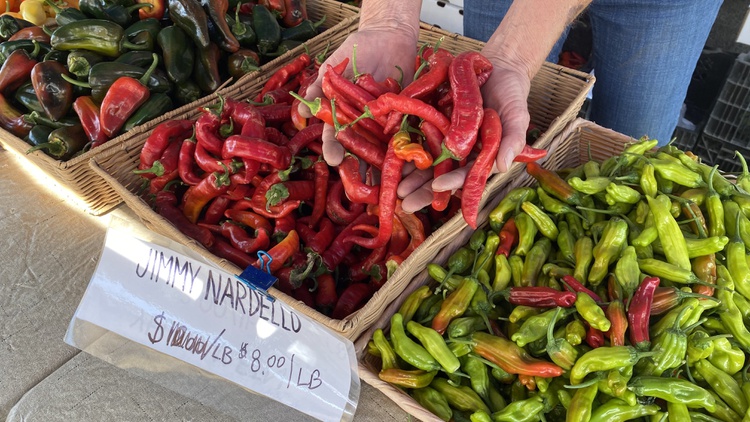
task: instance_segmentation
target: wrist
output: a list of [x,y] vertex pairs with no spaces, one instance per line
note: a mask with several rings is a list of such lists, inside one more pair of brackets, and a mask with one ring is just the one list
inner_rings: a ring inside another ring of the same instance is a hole
[[400,33],[416,41],[419,35],[419,23],[421,7],[421,1],[414,0],[393,2],[380,0],[363,0],[360,15],[358,30],[363,31],[384,31]]

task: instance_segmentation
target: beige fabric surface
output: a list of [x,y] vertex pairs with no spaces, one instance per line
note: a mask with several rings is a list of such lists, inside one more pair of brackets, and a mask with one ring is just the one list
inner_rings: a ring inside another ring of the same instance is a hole
[[[159,369],[144,371],[137,367],[122,369],[70,346],[62,341],[68,325],[95,269],[109,219],[113,217],[136,219],[132,211],[123,206],[102,217],[95,217],[82,212],[82,207],[64,196],[64,190],[13,153],[0,149],[0,229],[4,235],[0,239],[0,370],[0,420],[17,421],[182,421],[277,420],[300,421],[312,419],[290,408],[265,397],[251,394],[215,381],[202,385],[201,377],[160,373]],[[407,421],[409,416],[380,392],[363,382],[355,421]],[[119,362],[127,361],[128,345],[111,352]],[[201,397],[201,402],[189,397]]]

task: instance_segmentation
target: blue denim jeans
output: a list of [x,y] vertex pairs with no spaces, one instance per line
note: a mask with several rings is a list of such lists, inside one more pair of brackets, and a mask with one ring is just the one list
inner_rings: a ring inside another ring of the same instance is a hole
[[[723,0],[593,0],[588,9],[592,32],[592,63],[596,80],[593,89],[589,118],[596,123],[635,138],[645,135],[657,139],[662,146],[669,141],[676,126],[693,72]],[[489,39],[510,6],[511,0],[464,0],[464,35],[483,41]],[[548,61],[556,62],[564,41],[565,33],[548,55]]]

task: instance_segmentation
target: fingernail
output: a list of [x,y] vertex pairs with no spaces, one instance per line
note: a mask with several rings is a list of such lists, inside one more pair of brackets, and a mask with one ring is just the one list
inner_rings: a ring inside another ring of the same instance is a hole
[[505,170],[506,173],[510,168],[512,164],[512,158],[508,155],[507,154],[504,158]]

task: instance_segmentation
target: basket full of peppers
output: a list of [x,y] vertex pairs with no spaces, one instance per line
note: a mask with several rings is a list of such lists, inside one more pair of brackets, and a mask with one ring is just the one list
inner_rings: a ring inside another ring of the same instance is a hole
[[547,161],[526,164],[525,175],[506,187],[504,195],[481,211],[479,229],[468,228],[430,263],[374,326],[357,341],[361,377],[383,391],[420,420],[535,421],[687,420],[736,421],[750,418],[750,379],[747,372],[750,352],[750,177],[744,157],[737,154],[744,170],[733,180],[692,154],[670,145],[658,148],[656,139],[635,140],[579,119],[554,140]]

